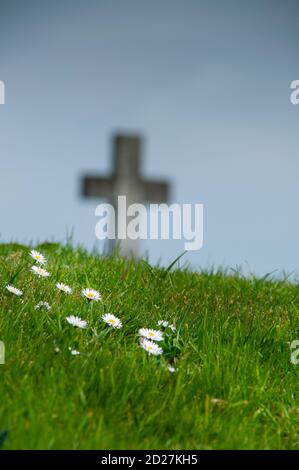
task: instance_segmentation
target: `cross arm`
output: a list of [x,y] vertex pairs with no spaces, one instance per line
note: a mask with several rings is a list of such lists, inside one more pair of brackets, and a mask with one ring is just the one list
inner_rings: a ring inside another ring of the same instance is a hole
[[82,181],[82,195],[87,197],[108,198],[112,196],[114,182],[112,178],[106,177],[85,177]]
[[156,182],[152,181],[144,181],[142,182],[144,194],[144,199],[146,202],[155,203],[160,203],[167,202],[169,197],[169,188],[170,184],[165,181]]

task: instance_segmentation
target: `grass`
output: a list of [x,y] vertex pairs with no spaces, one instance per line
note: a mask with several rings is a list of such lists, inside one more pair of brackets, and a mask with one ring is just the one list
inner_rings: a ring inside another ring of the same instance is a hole
[[[0,428],[4,449],[299,449],[298,427],[299,408],[297,395],[299,366],[291,365],[289,342],[299,338],[299,287],[285,282],[253,278],[247,280],[236,274],[229,276],[223,272],[201,273],[153,268],[143,261],[135,263],[114,257],[107,258],[87,254],[82,250],[48,244],[38,247],[48,258],[47,268],[52,275],[47,279],[39,279],[29,271],[31,264],[27,246],[13,245],[0,245],[1,288],[0,293],[0,338],[6,345],[6,364],[0,366]],[[176,323],[177,332],[164,347],[167,352],[160,360],[140,349],[137,333],[139,327],[156,327],[159,318]],[[123,321],[122,330],[112,330],[100,320],[101,314],[111,311]],[[102,303],[90,303],[79,294],[84,287],[92,287],[102,292]],[[79,330],[67,324],[65,317],[71,313],[88,320],[89,329]],[[59,292],[54,285],[60,281],[74,287],[74,293],[68,296]],[[51,313],[33,308],[42,299],[52,304]],[[14,296],[4,288],[9,283],[23,290],[23,297]],[[178,370],[171,374],[164,365],[170,361]],[[74,347],[81,352],[81,356],[72,356],[68,347]]]

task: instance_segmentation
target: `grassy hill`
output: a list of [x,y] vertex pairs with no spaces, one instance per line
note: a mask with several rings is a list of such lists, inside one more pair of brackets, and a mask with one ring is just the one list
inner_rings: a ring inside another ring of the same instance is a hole
[[[298,449],[298,366],[291,364],[289,342],[299,338],[299,287],[288,283],[229,276],[221,272],[197,274],[182,270],[154,269],[142,260],[136,264],[115,257],[105,258],[86,254],[83,250],[45,244],[37,248],[49,259],[45,267],[51,275],[47,278],[40,278],[30,271],[33,261],[29,255],[29,248],[18,245],[0,245],[0,338],[6,346],[6,363],[0,366],[0,431],[9,431],[3,449],[97,449],[249,449]],[[158,344],[164,350],[161,356],[150,355],[140,347],[138,330],[143,327],[160,329],[156,323],[162,319],[176,325],[176,332],[164,327],[164,340]],[[101,316],[110,311],[122,320],[123,328],[115,329],[103,322]],[[98,290],[103,298],[100,302],[89,301],[80,294],[86,286]],[[88,322],[87,328],[79,329],[69,324],[65,318],[74,314]],[[73,292],[67,295],[56,288],[57,281],[72,286]],[[24,291],[22,296],[15,295],[4,288],[8,283]],[[52,310],[34,308],[41,301],[49,302]],[[73,356],[72,349],[81,353]]]

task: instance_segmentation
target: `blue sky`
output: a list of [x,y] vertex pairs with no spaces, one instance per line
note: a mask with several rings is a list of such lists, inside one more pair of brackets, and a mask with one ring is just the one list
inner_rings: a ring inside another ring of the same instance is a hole
[[[115,131],[139,132],[145,137],[144,174],[149,178],[168,178],[172,184],[172,203],[203,203],[205,207],[204,246],[199,252],[190,252],[186,258],[195,267],[244,265],[261,275],[274,270],[299,273],[298,242],[299,161],[298,155],[299,106],[290,104],[290,82],[299,78],[298,51],[298,2],[217,0],[113,1],[32,1],[0,0],[0,79],[6,83],[6,104],[0,107],[0,189],[1,241],[17,240],[23,242],[51,239],[64,240],[67,229],[74,228],[75,240],[91,248],[95,241],[95,201],[83,201],[79,195],[79,181],[83,174],[108,172],[110,168],[110,137]],[[148,251],[153,263],[160,258],[167,263],[183,251],[183,241],[150,241],[142,244],[142,251]]]

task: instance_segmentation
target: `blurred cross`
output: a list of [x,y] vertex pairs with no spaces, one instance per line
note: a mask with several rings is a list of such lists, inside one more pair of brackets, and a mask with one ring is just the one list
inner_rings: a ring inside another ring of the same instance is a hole
[[[107,177],[95,176],[96,177],[88,176],[83,179],[83,186],[82,191],[84,197],[108,198],[114,206],[116,218],[116,224],[121,221],[118,216],[123,217],[117,211],[117,206],[118,196],[126,196],[127,200],[127,207],[134,203],[158,203],[167,202],[169,189],[169,184],[165,181],[148,181],[143,178],[140,171],[141,163],[141,140],[139,136],[116,135],[113,140],[113,169],[111,175]],[[125,257],[138,257],[138,251],[139,241],[126,238],[121,240],[116,239],[111,243],[110,248],[112,248],[116,242],[119,247],[120,254]],[[118,231],[116,226],[116,236]]]

